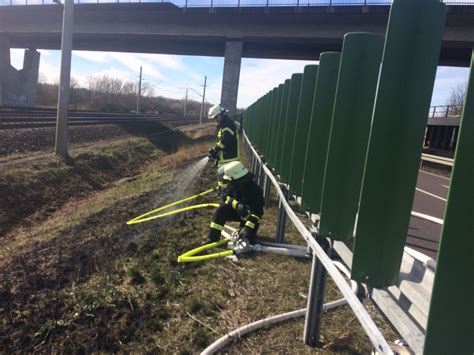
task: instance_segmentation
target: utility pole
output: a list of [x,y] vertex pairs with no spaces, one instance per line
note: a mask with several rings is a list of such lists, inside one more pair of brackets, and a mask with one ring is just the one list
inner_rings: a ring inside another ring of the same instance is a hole
[[185,119],[187,112],[187,107],[188,93],[188,89],[186,89],[185,103],[184,108],[184,116],[183,116]]
[[203,89],[202,102],[200,116],[200,125],[202,124],[202,120],[204,107],[205,101],[206,86],[207,80],[207,76],[205,76],[204,85]]
[[65,158],[69,157],[68,150],[68,122],[70,95],[71,55],[72,57],[73,25],[73,18],[74,4],[73,0],[65,0],[63,7],[62,41],[61,48],[61,60],[60,79],[58,96],[57,115],[56,129],[55,150],[55,154]]
[[140,66],[140,70],[139,81],[138,90],[137,103],[136,114],[139,115],[140,113],[140,105],[141,95],[142,77],[142,66]]

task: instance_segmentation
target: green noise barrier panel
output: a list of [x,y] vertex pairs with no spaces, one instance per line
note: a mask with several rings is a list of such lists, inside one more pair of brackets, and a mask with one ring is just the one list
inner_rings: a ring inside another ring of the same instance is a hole
[[298,73],[292,75],[288,100],[288,105],[285,123],[284,136],[280,163],[281,181],[288,183],[290,171],[291,157],[296,121],[303,74]]
[[274,166],[274,162],[273,158],[276,147],[276,141],[275,137],[277,136],[278,130],[278,117],[281,109],[281,105],[284,88],[284,84],[280,84],[277,89],[276,101],[274,107],[273,116],[271,119],[271,123],[272,123],[270,127],[271,131],[269,138],[269,151],[267,157],[270,166]]
[[285,80],[284,89],[281,107],[279,115],[278,130],[276,138],[276,146],[274,158],[274,164],[273,166],[277,174],[281,174],[281,171],[279,168],[279,164],[281,160],[283,140],[284,138],[284,128],[287,108],[288,106],[288,99],[291,79]]
[[260,99],[253,104],[251,108],[251,112],[248,117],[248,128],[251,132],[251,139],[254,141],[256,141],[256,119],[257,113],[256,115],[258,104]]
[[426,331],[424,351],[425,355],[440,354],[474,354],[473,298],[474,290],[473,284],[474,218],[474,197],[473,193],[474,169],[474,50],[471,59],[471,69],[460,127],[443,227],[438,252],[435,276]]
[[320,60],[313,102],[313,106],[312,111],[307,143],[303,176],[302,199],[303,208],[313,213],[320,213],[322,189],[328,142],[333,110],[334,101],[337,83],[340,58],[340,53],[336,52],[325,52],[320,55]]
[[353,235],[354,225],[357,212],[373,109],[384,41],[383,37],[368,33],[349,33],[344,37],[332,123],[323,188],[320,225],[320,235],[337,240],[349,240]]
[[267,98],[265,103],[265,107],[264,114],[261,118],[262,122],[261,131],[262,129],[262,141],[261,154],[265,155],[266,153],[267,139],[267,135],[268,131],[267,130],[268,120],[270,115],[272,96],[273,92],[269,91],[267,95]]
[[440,50],[446,12],[446,6],[437,0],[395,0],[391,7],[377,95],[375,104],[362,188],[353,259],[352,272],[352,280],[364,282],[373,287],[386,287],[397,283],[411,212],[421,155],[421,151]]
[[271,138],[272,126],[274,123],[274,117],[275,105],[277,98],[278,88],[274,88],[271,92],[271,96],[270,105],[268,113],[268,116],[266,117],[265,138],[265,147],[264,154],[266,160],[269,155],[270,147],[272,139]]
[[261,101],[260,106],[260,111],[258,119],[259,124],[258,127],[258,147],[259,151],[262,151],[263,140],[263,136],[264,134],[263,129],[265,113],[267,105],[268,98],[268,94],[264,95]]
[[310,122],[318,67],[317,65],[307,65],[304,70],[299,101],[297,117],[295,124],[295,131],[291,153],[289,183],[292,193],[299,195],[301,196],[304,161],[306,153],[306,149],[308,138],[308,133]]

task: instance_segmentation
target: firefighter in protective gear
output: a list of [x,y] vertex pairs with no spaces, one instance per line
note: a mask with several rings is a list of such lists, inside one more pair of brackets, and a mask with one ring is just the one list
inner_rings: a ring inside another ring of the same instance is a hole
[[254,180],[254,176],[249,172],[241,162],[235,161],[224,165],[224,178],[228,185],[221,196],[222,202],[215,212],[210,227],[208,237],[205,243],[215,242],[219,240],[226,221],[240,221],[240,226],[239,237],[247,238],[251,244],[255,244],[256,240],[256,235],[263,213],[264,200],[262,191]]
[[209,109],[208,116],[209,120],[214,119],[218,123],[217,128],[217,141],[214,147],[210,149],[208,154],[209,158],[216,160],[218,166],[230,162],[240,160],[239,133],[234,123],[226,113],[225,109],[219,105],[215,105]]

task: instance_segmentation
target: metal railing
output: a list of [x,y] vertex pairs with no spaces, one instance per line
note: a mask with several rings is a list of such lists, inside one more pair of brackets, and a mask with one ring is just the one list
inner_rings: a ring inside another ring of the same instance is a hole
[[[365,331],[371,342],[379,354],[393,354],[386,340],[373,320],[356,295],[351,290],[343,275],[334,265],[327,253],[315,238],[315,231],[308,230],[304,223],[297,216],[288,203],[288,197],[284,186],[280,183],[255,149],[247,135],[243,131],[244,141],[244,148],[250,161],[251,170],[254,174],[259,185],[269,194],[271,185],[275,189],[279,199],[280,211],[279,226],[276,234],[284,233],[285,226],[285,222],[280,220],[282,216],[288,217],[299,233],[307,243],[307,245],[313,255],[313,264],[310,285],[316,276],[314,263],[319,263],[328,273],[346,300]],[[307,318],[312,301],[308,295],[308,299]],[[305,329],[305,336],[309,336],[311,330]],[[284,242],[281,240],[279,241],[277,236],[277,242]],[[307,323],[304,328],[309,328]]]
[[422,161],[426,161],[442,165],[446,166],[453,167],[454,163],[454,159],[449,158],[435,155],[427,154],[422,154]]
[[[358,6],[381,5],[391,5],[392,0],[174,0],[170,1],[156,0],[74,0],[75,4],[114,3],[170,3],[179,7],[270,7],[302,7],[325,6]],[[51,0],[0,0],[0,6],[27,5],[48,5],[55,3]],[[474,5],[474,0],[443,0],[443,3],[450,5]]]
[[433,118],[436,117],[459,117],[462,113],[462,105],[444,105],[440,106],[431,106],[430,109],[428,118],[429,117]]

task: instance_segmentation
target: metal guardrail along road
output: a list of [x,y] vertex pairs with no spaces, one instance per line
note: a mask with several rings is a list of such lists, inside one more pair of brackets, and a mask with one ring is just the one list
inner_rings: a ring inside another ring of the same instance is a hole
[[443,165],[452,167],[454,163],[454,159],[447,158],[445,157],[427,154],[422,154],[422,159],[423,161],[427,161]]

